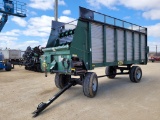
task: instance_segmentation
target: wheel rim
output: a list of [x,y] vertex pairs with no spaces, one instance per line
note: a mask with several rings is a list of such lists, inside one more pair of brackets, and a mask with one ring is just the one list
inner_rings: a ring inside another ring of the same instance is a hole
[[96,78],[93,79],[92,87],[93,91],[96,91],[97,85]]
[[141,77],[141,71],[139,70],[137,70],[136,75],[137,79],[140,79]]
[[110,72],[111,75],[109,76],[115,76],[116,74],[116,69],[113,67],[111,67]]

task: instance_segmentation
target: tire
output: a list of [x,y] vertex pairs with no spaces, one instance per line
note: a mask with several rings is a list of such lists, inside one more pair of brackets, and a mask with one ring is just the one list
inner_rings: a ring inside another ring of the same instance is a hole
[[[115,78],[117,72],[117,69],[113,66],[107,66],[105,70],[105,74],[110,76],[107,76],[108,78],[113,79]],[[114,73],[115,75],[113,75]]]
[[138,66],[132,66],[132,68],[130,70],[129,76],[131,81],[136,83],[140,82],[140,81],[142,77],[142,71],[140,67]]
[[98,88],[98,79],[96,73],[92,72],[87,72],[84,79],[83,84],[83,92],[85,96],[92,98],[96,95]]
[[56,73],[55,78],[55,84],[57,88],[62,89],[68,84],[71,78],[71,75],[67,75],[61,74]]
[[28,68],[29,67],[25,66],[25,70],[28,70]]
[[7,71],[11,71],[11,69],[12,67],[10,62],[7,62],[5,65],[5,70]]

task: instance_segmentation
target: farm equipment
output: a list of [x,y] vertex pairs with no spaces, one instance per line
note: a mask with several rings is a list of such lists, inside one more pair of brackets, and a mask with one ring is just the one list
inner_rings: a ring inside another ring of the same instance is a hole
[[[26,5],[25,3],[14,0],[3,0],[3,2],[1,2],[2,0],[0,2],[0,13],[2,13],[2,16],[0,20],[0,32],[1,32],[4,26],[8,20],[8,16],[10,15],[19,17],[23,18],[26,17],[26,8],[25,10]],[[4,56],[4,60],[7,61],[7,64],[11,64],[13,65],[12,68],[14,68],[14,65],[20,64],[21,63],[21,59],[20,57],[21,51],[19,50],[11,50],[7,49],[5,50],[1,50],[0,52],[2,52]]]
[[2,14],[2,18],[0,20],[0,33],[6,23],[8,19],[9,14],[10,15],[20,17],[26,17],[26,11],[25,7],[26,5],[25,3],[13,0],[3,0],[3,3],[0,2],[0,13],[4,13]]
[[[134,24],[106,15],[84,8],[80,7],[80,16],[78,20],[73,21],[69,23],[61,23],[63,22],[52,21],[52,27],[50,36],[47,44],[45,49],[43,49],[44,53],[41,57],[41,67],[47,77],[47,72],[54,74],[55,72],[55,84],[57,88],[62,90],[54,96],[45,103],[40,103],[37,108],[37,109],[34,113],[33,111],[34,117],[38,115],[48,106],[63,93],[72,86],[78,84],[83,86],[83,92],[85,96],[92,98],[96,95],[98,87],[98,78],[107,77],[113,79],[118,75],[128,74],[131,82],[137,83],[141,81],[142,75],[142,69],[138,66],[133,66],[133,64],[137,64],[146,65],[148,60],[147,61],[147,56],[149,48],[147,46],[147,28]],[[105,75],[99,76],[94,72],[88,72],[96,67],[106,67],[105,71]],[[120,72],[116,71],[120,69]],[[72,76],[78,76],[75,78]]]
[[38,72],[42,72],[40,65],[40,57],[43,53],[43,52],[39,47],[39,46],[34,47],[33,49],[29,46],[28,46],[24,54],[23,53],[23,58],[24,62],[23,60],[23,65],[25,65],[25,69],[28,70],[30,70]]
[[0,70],[5,69],[7,71],[11,71],[11,63],[6,61],[4,61],[4,56],[1,52],[0,54]]
[[0,50],[1,54],[2,52],[4,56],[4,60],[10,63],[11,63],[12,67],[13,70],[15,64],[16,65],[21,65],[22,63],[21,50],[11,49],[7,49],[3,50]]

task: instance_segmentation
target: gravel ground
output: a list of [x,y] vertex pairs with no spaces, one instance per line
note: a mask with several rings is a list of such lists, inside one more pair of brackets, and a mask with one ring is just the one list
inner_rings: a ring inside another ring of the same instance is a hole
[[[118,76],[114,79],[108,79],[107,77],[99,78],[99,86],[97,94],[94,98],[88,98],[84,96],[83,92],[82,87],[78,85],[73,87],[68,90],[60,97],[54,102],[42,113],[36,118],[32,118],[32,113],[40,102],[46,102],[50,98],[57,92],[60,91],[55,87],[54,80],[54,75],[49,75],[45,78],[43,73],[38,73],[24,70],[24,67],[17,66],[10,72],[0,71],[0,120],[30,120],[34,119],[41,120],[134,120],[160,120],[160,63],[148,63],[148,65],[141,66],[143,74],[142,79],[140,83],[134,83],[130,82],[128,75],[122,75]],[[94,71],[99,75],[104,75],[104,68],[96,68]]]

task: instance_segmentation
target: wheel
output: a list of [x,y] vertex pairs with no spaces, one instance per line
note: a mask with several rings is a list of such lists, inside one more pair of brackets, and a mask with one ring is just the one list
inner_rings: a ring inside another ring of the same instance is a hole
[[25,66],[25,70],[28,70],[28,68],[29,67]]
[[142,77],[142,71],[140,67],[138,66],[132,66],[131,70],[130,68],[129,76],[131,81],[136,83],[140,82],[140,81]]
[[11,71],[11,69],[12,67],[10,62],[7,62],[5,65],[5,70],[7,71]]
[[84,79],[83,84],[83,91],[85,96],[92,98],[96,95],[98,87],[98,79],[96,73],[92,72],[87,72]]
[[113,66],[107,66],[105,70],[105,74],[110,76],[106,76],[111,79],[115,78],[117,71],[117,69]]
[[62,89],[67,85],[71,78],[71,75],[67,75],[61,74],[56,73],[55,78],[55,83],[56,87]]

